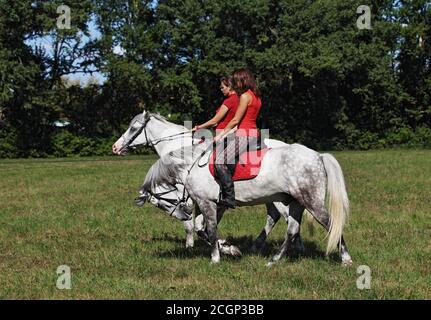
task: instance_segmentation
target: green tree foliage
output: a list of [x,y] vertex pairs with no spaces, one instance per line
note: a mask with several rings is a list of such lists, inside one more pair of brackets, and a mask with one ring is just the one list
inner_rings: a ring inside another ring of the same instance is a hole
[[[41,142],[47,138],[44,125],[49,118],[45,106],[41,106],[37,112],[33,112],[33,106],[41,102],[41,93],[45,89],[41,85],[42,76],[41,67],[42,61],[35,56],[24,42],[27,36],[33,32],[38,27],[31,6],[25,5],[24,1],[16,2],[0,1],[0,110],[3,119],[2,126],[3,136],[7,136],[11,147],[18,146],[14,150],[18,151],[22,149],[33,150],[37,148],[34,139],[25,139],[29,132],[33,128],[33,134],[38,135]],[[1,153],[8,153],[8,150]]]
[[[65,94],[61,79],[63,75],[79,71],[86,63],[85,59],[77,65],[76,62],[85,51],[85,57],[89,55],[82,46],[79,32],[85,32],[88,19],[91,9],[89,1],[82,1],[78,4],[74,2],[52,1],[12,1],[0,0],[0,110],[3,116],[3,127],[8,136],[14,134],[15,156],[44,156],[52,152],[51,138],[54,131],[54,122],[60,118],[63,111],[67,106],[63,104],[63,98]],[[68,4],[74,8],[73,14],[74,24],[70,30],[59,30],[56,25],[57,14],[56,9],[60,4]],[[28,44],[38,37],[53,37],[53,54],[51,55],[41,46]]]
[[[121,134],[130,119],[143,108],[171,115],[171,119],[203,122],[213,113],[222,100],[218,79],[240,67],[250,68],[256,75],[263,94],[263,106],[258,125],[270,129],[272,136],[291,142],[299,142],[314,148],[363,149],[396,145],[430,145],[431,99],[431,5],[426,1],[400,1],[378,0],[370,1],[372,29],[358,30],[356,22],[359,16],[356,10],[363,0],[254,0],[250,1],[192,0],[162,0],[154,1],[132,0],[40,1],[0,1],[0,157],[109,153],[109,143]],[[92,82],[84,86],[70,83],[64,76],[79,73],[90,73],[96,70],[104,74],[107,80],[102,84]],[[69,31],[56,28],[57,6],[66,3],[72,10],[72,27]],[[49,37],[53,50],[28,43],[40,37]],[[101,37],[90,40],[89,23],[94,21]],[[70,123],[64,129],[55,128],[56,120]]]
[[422,0],[420,1],[400,1],[400,7],[397,14],[398,22],[402,25],[400,39],[400,49],[398,57],[399,65],[398,67],[400,84],[406,94],[405,101],[404,117],[410,126],[414,127],[424,122],[430,125],[431,115],[431,31],[431,2]]

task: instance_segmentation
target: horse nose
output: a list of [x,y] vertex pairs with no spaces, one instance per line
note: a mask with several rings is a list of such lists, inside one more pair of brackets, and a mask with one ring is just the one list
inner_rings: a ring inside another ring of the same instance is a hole
[[145,193],[146,194],[141,194],[140,196],[135,199],[135,204],[138,206],[143,206],[148,200],[150,196],[151,195],[149,195]]

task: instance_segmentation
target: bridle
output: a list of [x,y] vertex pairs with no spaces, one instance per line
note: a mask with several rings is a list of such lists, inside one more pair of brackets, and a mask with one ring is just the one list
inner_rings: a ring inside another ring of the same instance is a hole
[[[187,202],[190,197],[186,191],[184,186],[183,191],[182,198],[170,199],[163,196],[165,195],[178,190],[178,188],[174,185],[171,186],[174,188],[167,191],[156,193],[150,192],[152,191],[147,191],[151,197],[147,200],[150,201],[152,196],[153,197],[159,201],[165,201],[169,203],[174,206],[172,210],[168,213],[171,217],[180,205],[182,211],[187,213],[187,214],[191,215],[190,209],[187,206]],[[177,137],[193,131],[189,130],[175,134],[163,137],[153,140],[149,140],[147,132],[146,127],[152,116],[150,115],[142,122],[137,119],[133,125],[137,122],[141,125],[129,140],[125,143],[123,145],[119,151],[120,152],[125,149],[129,148],[131,143],[143,132],[145,136],[145,143],[149,146],[154,146],[163,141],[174,140],[171,138]],[[124,141],[124,133],[122,137]]]
[[[147,136],[145,128],[150,119],[150,117],[146,119],[145,118],[145,122],[141,122],[137,119],[133,124],[133,125],[137,122],[141,124],[141,126],[129,140],[125,143],[123,145],[120,149],[119,152],[123,151],[124,149],[128,149],[130,145],[142,132],[144,129],[145,134],[145,138],[147,142]],[[124,134],[120,137],[124,140]]]
[[174,206],[172,210],[168,213],[171,217],[176,210],[180,205],[182,207],[183,211],[190,215],[192,213],[185,207],[187,206],[187,202],[190,197],[187,193],[185,188],[183,188],[183,193],[181,199],[179,198],[175,199],[171,199],[163,197],[163,196],[172,192],[178,191],[178,188],[174,185],[173,184],[173,189],[171,189],[167,191],[156,193],[150,192],[152,191],[147,191],[150,195],[151,197],[147,200],[150,201],[152,196],[153,197],[155,198],[159,201],[165,201],[169,203]]
[[[175,140],[171,138],[180,136],[192,132],[192,130],[189,130],[185,131],[175,134],[167,136],[152,140],[150,140],[149,141],[147,132],[146,127],[152,116],[150,114],[147,119],[146,117],[144,122],[142,122],[137,119],[133,125],[137,122],[138,123],[142,125],[138,129],[129,140],[125,143],[123,145],[119,151],[120,152],[123,150],[128,149],[135,139],[143,132],[144,132],[146,142],[141,144],[145,144],[151,147],[156,145],[161,142],[164,141]],[[124,137],[124,133],[121,137],[125,140]],[[133,148],[137,147],[139,145],[134,145]]]

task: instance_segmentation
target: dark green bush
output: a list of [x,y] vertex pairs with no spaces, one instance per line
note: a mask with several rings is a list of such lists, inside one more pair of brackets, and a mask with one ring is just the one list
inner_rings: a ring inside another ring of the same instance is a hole
[[[91,138],[84,136],[73,135],[73,134],[66,130],[62,130],[55,134],[52,140],[53,148],[53,156],[57,157],[80,156],[101,156],[112,155],[112,145],[118,137],[106,138]],[[153,152],[149,149],[145,148],[141,148],[132,153],[137,154],[148,154]]]
[[18,153],[19,151],[16,144],[16,134],[15,130],[9,127],[2,127],[0,130],[0,158],[11,158],[18,157]]
[[78,156],[94,156],[111,155],[111,147],[112,143],[111,139],[89,138],[89,137],[73,135],[73,134],[66,130],[62,130],[55,134],[52,140],[53,148],[53,155],[57,157]]
[[387,132],[382,140],[384,141],[384,147],[424,147],[428,148],[431,147],[431,128],[422,126],[415,129],[408,127],[404,127],[397,129],[392,130]]

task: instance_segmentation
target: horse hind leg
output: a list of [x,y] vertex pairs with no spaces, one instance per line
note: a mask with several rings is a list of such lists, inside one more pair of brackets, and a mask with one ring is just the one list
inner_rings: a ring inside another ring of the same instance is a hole
[[[307,208],[307,209],[319,223],[324,227],[327,232],[329,232],[331,219],[329,214],[323,203],[318,205],[314,204]],[[350,254],[348,252],[346,244],[342,235],[339,243],[338,244],[338,248],[341,258],[343,266],[349,266],[353,264]]]
[[341,240],[339,246],[340,253],[342,261],[342,265],[345,266],[351,266],[353,263],[352,259],[349,253],[348,252],[347,247],[344,240],[344,238],[342,235]]
[[302,239],[301,241],[300,237],[300,223],[303,215],[304,207],[296,201],[292,201],[289,206],[289,216],[287,220],[288,224],[285,239],[283,243],[280,247],[276,255],[268,262],[267,266],[270,266],[285,256],[289,246],[300,246],[300,251],[303,251]]
[[[265,226],[260,233],[256,239],[253,243],[251,250],[251,251],[256,253],[256,252],[260,251],[262,247],[268,236],[280,218],[281,214],[279,210],[277,208],[274,203],[268,203],[266,204],[267,212],[267,221]],[[289,211],[288,206],[286,206],[286,210]]]
[[303,254],[305,250],[304,245],[302,239],[300,235],[300,227],[305,207],[299,204],[298,202],[294,201],[291,207],[291,213],[288,218],[288,228],[287,233],[291,235],[292,243],[291,243],[295,251],[299,254]]
[[[290,205],[289,209],[283,212],[286,212],[285,218],[288,224],[287,234],[290,234],[291,240],[292,242],[288,245],[293,245],[293,249],[299,254],[303,254],[305,250],[302,239],[300,235],[300,227],[305,207],[301,205],[297,200],[293,200]],[[277,203],[277,209],[284,205],[280,203]]]

